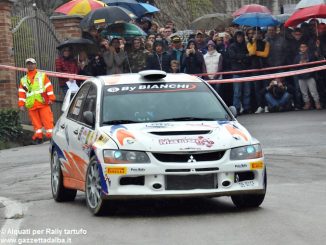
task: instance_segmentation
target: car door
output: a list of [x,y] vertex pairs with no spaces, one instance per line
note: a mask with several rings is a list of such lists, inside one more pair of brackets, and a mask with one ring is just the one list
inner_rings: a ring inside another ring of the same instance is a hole
[[[72,110],[72,114],[69,123],[67,132],[70,139],[69,150],[69,154],[70,160],[75,169],[75,176],[77,180],[84,182],[88,163],[89,163],[89,159],[91,147],[96,138],[95,129],[96,107],[97,93],[97,89],[95,84],[89,82],[89,86],[82,86],[83,91],[79,91],[75,98],[76,99],[75,108],[71,108]],[[93,114],[94,122],[92,125],[85,119],[84,114],[85,111],[92,112]],[[84,184],[82,183],[82,188],[84,188]]]

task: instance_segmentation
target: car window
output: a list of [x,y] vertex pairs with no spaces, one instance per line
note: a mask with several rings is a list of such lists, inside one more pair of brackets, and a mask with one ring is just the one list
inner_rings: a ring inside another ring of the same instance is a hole
[[192,83],[152,83],[129,85],[113,85],[105,87],[102,110],[102,123],[107,124],[141,122],[169,121],[196,120],[210,120],[214,121],[225,120],[233,120],[219,100],[206,84],[202,83]]
[[70,106],[67,116],[67,118],[75,120],[79,120],[78,119],[81,114],[81,109],[83,105],[84,101],[86,97],[91,84],[89,83],[81,87],[78,92]]
[[93,112],[94,116],[95,119],[96,117],[96,106],[97,90],[95,85],[92,85],[90,88],[86,98],[84,102],[84,104],[82,108],[82,111],[80,115],[80,121],[86,124],[86,123],[83,117],[83,112],[88,111],[89,111]]

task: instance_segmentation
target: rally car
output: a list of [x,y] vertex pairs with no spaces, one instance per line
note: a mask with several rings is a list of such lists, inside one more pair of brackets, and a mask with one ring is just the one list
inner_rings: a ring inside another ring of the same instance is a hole
[[106,203],[113,199],[124,198],[153,197],[157,198],[172,197],[206,197],[229,196],[237,207],[258,207],[264,200],[267,183],[267,176],[262,149],[258,140],[252,137],[244,127],[236,120],[235,116],[209,84],[197,77],[185,74],[167,74],[161,71],[144,71],[139,73],[104,76],[90,79],[83,83],[57,122],[54,129],[50,147],[51,163],[51,182],[53,198],[59,202],[74,200],[77,190],[84,191],[87,205],[93,214],[98,215],[102,213]]

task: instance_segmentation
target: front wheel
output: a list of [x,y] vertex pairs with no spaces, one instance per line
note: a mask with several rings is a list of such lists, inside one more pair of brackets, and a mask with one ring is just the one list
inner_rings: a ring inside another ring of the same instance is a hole
[[231,196],[232,201],[237,208],[252,208],[259,207],[262,203],[264,200],[266,192],[267,186],[267,174],[266,169],[265,167],[264,176],[264,192],[261,194],[243,194]]
[[60,161],[58,155],[58,154],[55,150],[52,155],[51,162],[51,184],[52,194],[55,201],[59,202],[72,201],[74,200],[76,196],[77,190],[69,189],[64,187],[63,182],[63,178]]
[[101,189],[100,176],[99,167],[100,167],[95,158],[96,157],[92,157],[88,167],[87,170],[85,187],[86,191],[85,192],[87,205],[91,212],[95,215],[101,215],[103,212],[105,208],[105,200],[102,199],[101,194]]

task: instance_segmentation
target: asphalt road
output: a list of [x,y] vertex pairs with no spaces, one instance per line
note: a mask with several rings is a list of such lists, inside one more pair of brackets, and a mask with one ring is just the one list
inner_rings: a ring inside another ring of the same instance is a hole
[[[237,119],[263,144],[268,171],[268,188],[265,200],[260,208],[249,210],[237,210],[228,197],[205,199],[192,199],[156,201],[152,200],[122,201],[114,203],[111,213],[103,217],[93,217],[87,209],[83,193],[79,193],[75,202],[69,203],[56,203],[52,200],[50,188],[50,172],[48,150],[48,144],[18,148],[0,151],[0,188],[1,238],[26,239],[19,241],[37,244],[101,244],[119,245],[130,244],[247,244],[296,244],[326,244],[326,214],[325,210],[326,196],[326,110],[322,111],[305,111],[273,114],[269,113],[257,115],[242,116]],[[15,236],[15,231],[28,234]],[[1,244],[15,244],[7,241]]]

